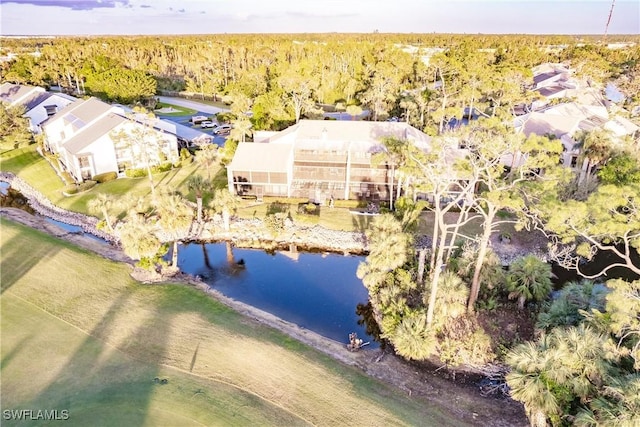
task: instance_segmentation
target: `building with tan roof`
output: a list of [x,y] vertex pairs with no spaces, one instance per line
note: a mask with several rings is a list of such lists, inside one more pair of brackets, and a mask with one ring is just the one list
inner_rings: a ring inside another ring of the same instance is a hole
[[389,165],[383,164],[378,166],[372,165],[372,155],[385,149],[380,139],[389,136],[404,140],[424,150],[428,150],[430,146],[430,137],[404,122],[339,121],[325,120],[302,120],[297,124],[277,133],[267,132],[256,135],[257,143],[240,143],[233,159],[227,167],[229,190],[240,195],[302,197],[319,202],[331,199],[385,199],[389,197]]

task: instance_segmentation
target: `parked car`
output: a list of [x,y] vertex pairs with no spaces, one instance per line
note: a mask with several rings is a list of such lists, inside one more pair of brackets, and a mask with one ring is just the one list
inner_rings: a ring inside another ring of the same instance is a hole
[[192,116],[190,119],[191,122],[195,125],[209,120],[209,118],[205,116]]
[[203,121],[200,126],[202,127],[200,128],[213,128],[217,126],[213,121],[210,121],[206,120],[208,121]]
[[231,131],[232,127],[233,126],[226,124],[222,124],[224,125],[220,125],[214,128],[213,132],[214,134],[223,135],[227,134]]

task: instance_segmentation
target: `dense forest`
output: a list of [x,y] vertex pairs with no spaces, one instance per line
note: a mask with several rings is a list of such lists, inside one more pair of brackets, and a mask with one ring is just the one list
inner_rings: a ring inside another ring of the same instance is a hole
[[[162,92],[219,100],[230,105],[237,132],[230,137],[239,141],[251,130],[281,130],[303,117],[319,117],[323,109],[353,112],[369,111],[370,120],[384,120],[394,116],[433,136],[433,150],[426,154],[394,138],[382,141],[386,149],[373,160],[392,166],[390,201],[387,211],[375,219],[367,233],[370,252],[357,271],[370,293],[369,315],[376,333],[405,358],[419,361],[435,357],[450,365],[484,366],[497,360],[510,368],[506,380],[512,397],[522,402],[535,425],[639,425],[640,417],[640,281],[607,280],[608,266],[595,274],[587,274],[580,268],[599,251],[617,255],[616,265],[634,278],[640,275],[636,251],[640,246],[640,158],[637,133],[621,142],[599,128],[575,134],[584,168],[566,168],[559,162],[564,148],[556,135],[524,135],[514,132],[512,120],[541,95],[532,90],[532,68],[544,62],[565,63],[587,87],[601,89],[613,82],[622,95],[615,112],[637,122],[631,112],[640,105],[640,36],[609,37],[606,43],[594,37],[383,34],[323,34],[315,35],[247,35],[4,39],[2,50],[17,56],[2,64],[2,81],[46,86],[57,85],[75,95],[90,95],[128,104],[145,103]],[[550,241],[550,259],[577,271],[585,280],[564,285],[552,301],[551,267],[534,255],[519,257],[506,272],[490,246],[490,237],[508,222],[521,229],[538,230]],[[536,326],[527,336],[506,333],[512,325],[490,322],[507,312]],[[431,210],[434,220],[428,244],[417,233],[418,215],[425,209]],[[453,118],[462,118],[466,111],[479,111],[480,119],[454,130],[447,126]],[[470,154],[455,165],[456,175],[447,174],[451,156],[462,144]],[[465,236],[462,230],[471,221],[481,225],[477,236]],[[410,196],[420,191],[435,195],[431,206]],[[506,167],[499,159],[516,152],[521,160]],[[504,329],[498,339],[488,331],[491,327]],[[457,222],[445,222],[446,215],[457,213]],[[456,196],[447,197],[456,185]]]
[[18,55],[14,60],[2,63],[2,81],[38,85],[59,85],[71,93],[96,95],[104,99],[128,104],[143,101],[159,93],[185,92],[195,96],[238,104],[238,111],[252,110],[252,128],[275,130],[284,128],[302,116],[315,117],[321,104],[344,110],[351,105],[369,110],[373,120],[396,116],[431,134],[441,132],[443,124],[453,117],[460,117],[462,109],[470,106],[492,116],[512,115],[515,104],[530,102],[531,68],[545,62],[566,62],[581,77],[595,86],[614,79],[630,105],[637,105],[640,49],[638,37],[628,36],[608,39],[606,44],[591,37],[547,36],[489,36],[378,34],[320,34],[316,35],[243,35],[136,37],[118,37],[3,39],[2,53]]

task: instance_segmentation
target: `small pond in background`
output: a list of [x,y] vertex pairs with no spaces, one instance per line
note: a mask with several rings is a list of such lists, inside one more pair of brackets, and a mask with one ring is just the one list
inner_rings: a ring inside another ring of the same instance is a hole
[[225,243],[190,243],[180,246],[178,265],[183,272],[199,276],[214,289],[229,297],[260,309],[299,326],[339,342],[347,344],[349,333],[356,332],[365,342],[370,341],[370,348],[378,347],[372,336],[367,335],[365,326],[358,324],[357,305],[368,303],[368,293],[361,280],[356,277],[357,266],[365,258],[360,256],[345,256],[337,254],[280,251],[269,253],[262,250],[233,248]]

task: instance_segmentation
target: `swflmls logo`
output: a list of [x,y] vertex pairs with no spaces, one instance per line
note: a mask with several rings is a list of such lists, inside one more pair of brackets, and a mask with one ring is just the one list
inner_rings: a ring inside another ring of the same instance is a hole
[[54,420],[69,420],[69,410],[42,410],[22,409],[17,410],[3,410],[3,418],[6,420],[47,420],[49,421]]

